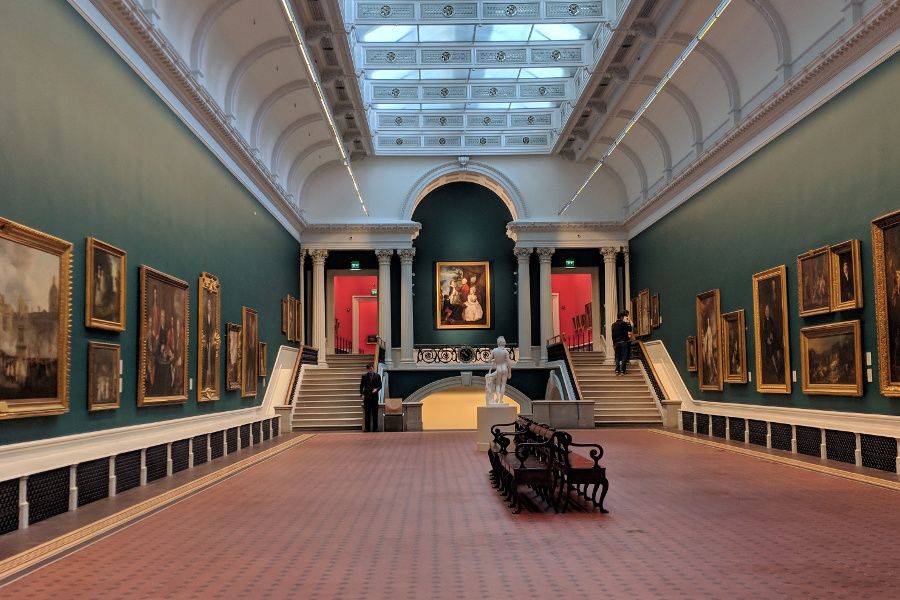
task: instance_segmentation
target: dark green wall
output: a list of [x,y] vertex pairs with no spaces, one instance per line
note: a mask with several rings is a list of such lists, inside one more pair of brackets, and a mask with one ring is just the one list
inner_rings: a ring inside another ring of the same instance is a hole
[[[240,322],[242,304],[260,311],[260,339],[267,343],[270,366],[283,339],[280,326],[280,297],[289,292],[297,294],[297,243],[249,194],[145,84],[65,1],[55,0],[16,0],[0,3],[0,205],[0,215],[74,243],[73,275],[70,412],[61,416],[0,421],[0,443],[11,443],[252,406],[261,402],[265,389],[261,380],[257,399],[241,399],[238,392],[224,392],[220,401],[197,404],[195,390],[184,405],[136,408],[139,265],[146,264],[191,283],[189,376],[196,379],[197,276],[204,270],[221,277],[223,322]],[[94,236],[128,251],[127,330],[120,334],[84,329],[85,236]],[[124,389],[119,410],[91,414],[86,411],[86,352],[88,339],[121,344],[124,364]]]
[[[871,413],[900,414],[900,400],[881,397],[878,384],[870,220],[900,206],[900,113],[896,110],[900,90],[900,60],[894,56],[670,214],[631,241],[632,290],[648,289],[660,293],[663,324],[652,336],[663,340],[694,397],[708,400]],[[852,319],[862,320],[863,351],[873,353],[873,383],[866,383],[863,398],[807,396],[800,391],[799,331],[801,327]],[[723,312],[746,309],[748,365],[754,381],[746,385],[725,384],[724,392],[700,392],[696,375],[685,371],[685,337],[696,334],[695,294],[719,287]],[[755,390],[751,275],[780,264],[787,265],[787,278],[791,366],[798,378],[791,395],[759,394]],[[854,238],[861,239],[864,309],[801,319],[797,313],[796,257],[805,251]]]
[[[516,261],[513,251],[514,243],[506,234],[506,225],[513,219],[509,211],[498,196],[488,189],[474,183],[456,182],[441,187],[428,194],[416,208],[411,220],[421,223],[422,229],[414,244],[416,251],[413,266],[414,274],[414,344],[494,344],[498,336],[503,335],[510,344],[517,343],[517,303],[514,291]],[[437,330],[435,308],[435,262],[454,261],[490,261],[491,277],[491,329]],[[398,337],[393,344],[399,346]]]

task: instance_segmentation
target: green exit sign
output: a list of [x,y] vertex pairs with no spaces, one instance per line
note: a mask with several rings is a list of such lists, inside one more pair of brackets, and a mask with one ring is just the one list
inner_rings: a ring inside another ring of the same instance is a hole
[[565,262],[565,268],[575,268],[575,260],[573,259],[566,259]]
[[350,270],[360,270],[360,262],[358,261],[351,261],[350,266]]
[[377,288],[372,288],[370,292],[372,296],[377,296]]

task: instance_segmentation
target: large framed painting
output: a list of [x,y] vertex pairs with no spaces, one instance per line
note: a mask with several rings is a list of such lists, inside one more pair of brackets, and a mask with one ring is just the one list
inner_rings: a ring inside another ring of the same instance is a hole
[[786,269],[784,264],[753,275],[754,331],[755,338],[756,388],[760,393],[777,393],[790,394],[791,384],[786,287]]
[[436,305],[437,329],[491,329],[490,283],[490,264],[486,261],[458,262],[436,262]]
[[226,388],[229,390],[236,390],[241,389],[241,334],[242,330],[241,325],[231,323],[226,324],[226,345],[227,349],[226,360]]
[[797,259],[798,275],[798,291],[799,313],[801,317],[823,314],[831,311],[831,286],[830,279],[831,271],[829,247],[824,247],[801,254]]
[[660,310],[660,299],[659,294],[653,294],[650,298],[650,323],[652,328],[657,328],[661,325]]
[[830,247],[831,289],[831,310],[835,311],[861,308],[863,304],[860,261],[860,240],[853,239]]
[[720,291],[715,289],[697,295],[696,300],[697,334],[698,348],[698,367],[700,389],[710,391],[723,391],[723,384],[721,335]]
[[722,343],[724,351],[724,382],[729,383],[737,383],[742,384],[748,382],[746,359],[745,313],[743,309],[722,314]]
[[86,240],[86,263],[85,326],[95,328],[116,331],[124,331],[126,310],[126,251],[91,237]]
[[874,270],[875,301],[880,388],[882,395],[895,397],[900,395],[900,210],[873,220],[871,229]]
[[138,406],[145,406],[183,402],[187,400],[188,384],[188,372],[187,367],[189,324],[188,313],[188,283],[145,265],[140,265],[140,320]]
[[198,294],[198,315],[197,376],[198,402],[219,400],[221,392],[221,355],[220,312],[221,300],[219,278],[204,271],[199,277]]
[[251,397],[257,395],[258,385],[258,369],[259,365],[258,358],[259,349],[258,344],[258,311],[247,307],[242,307],[242,341],[241,346],[242,350],[241,361],[242,365],[241,380],[241,397]]
[[70,348],[72,243],[0,217],[0,419],[53,415],[67,412],[69,407],[68,383]]
[[686,352],[687,372],[697,372],[698,368],[697,357],[697,341],[695,336],[688,336],[686,339]]
[[638,297],[638,303],[640,314],[640,319],[639,336],[646,336],[650,334],[652,325],[651,320],[650,293],[649,289],[644,289],[639,292]]
[[800,330],[802,389],[804,393],[849,396],[862,396],[863,389],[862,372],[860,321],[855,320],[817,326],[805,327]]
[[95,342],[89,342],[88,349],[88,411],[114,410],[120,407],[120,390],[119,386],[120,368],[120,348],[118,344]]

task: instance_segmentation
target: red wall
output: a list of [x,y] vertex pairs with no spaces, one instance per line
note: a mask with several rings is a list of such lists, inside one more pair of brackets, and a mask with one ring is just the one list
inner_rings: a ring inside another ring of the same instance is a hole
[[585,312],[585,305],[592,301],[592,283],[590,274],[582,273],[561,274],[555,273],[551,275],[551,292],[559,294],[559,308],[560,333],[564,333],[569,336],[573,335],[574,329],[572,318]]
[[[342,338],[351,339],[352,335],[352,296],[371,296],[371,290],[377,287],[377,276],[334,276],[334,318],[340,322],[338,333]],[[377,318],[377,301],[360,304],[359,323],[359,351],[370,355],[374,350],[374,344],[365,344],[367,334],[377,334],[378,327]]]

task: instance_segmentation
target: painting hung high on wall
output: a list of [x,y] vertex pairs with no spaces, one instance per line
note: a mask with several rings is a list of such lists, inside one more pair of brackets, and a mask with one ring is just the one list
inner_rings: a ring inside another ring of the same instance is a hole
[[786,286],[786,269],[784,265],[753,274],[754,329],[755,341],[756,385],[757,391],[764,393],[791,393],[791,383]]
[[226,388],[229,390],[237,390],[241,388],[241,325],[229,323],[226,326],[226,347],[227,351],[226,358]]
[[259,346],[258,348],[258,312],[252,308],[242,307],[242,352],[241,397],[251,397],[256,395],[258,387],[258,380],[257,382],[259,364],[258,359]]
[[198,367],[197,378],[198,402],[216,400],[220,398],[221,384],[220,367],[221,363],[220,306],[220,286],[219,279],[215,276],[205,272],[199,277],[198,294],[198,336],[197,353]]
[[436,329],[489,329],[491,325],[490,286],[490,267],[487,261],[475,262],[437,262],[435,279],[436,283]]
[[882,394],[886,396],[900,396],[900,210],[876,219],[872,222],[872,245],[874,268],[875,300],[880,388]]
[[860,320],[855,320],[803,328],[800,331],[802,386],[803,393],[849,396],[861,396],[863,391],[860,328]]
[[686,339],[686,350],[687,372],[697,372],[698,368],[697,359],[697,342],[695,336],[688,336]]
[[111,410],[119,407],[120,403],[119,377],[120,373],[120,347],[116,344],[93,342],[89,342],[88,351],[88,411],[94,411]]
[[72,247],[70,243],[0,217],[0,419],[60,414],[68,411],[68,384]]
[[743,309],[722,314],[722,343],[725,354],[724,359],[724,382],[729,383],[747,383],[748,379],[746,363],[745,314]]
[[86,249],[85,326],[115,331],[125,331],[126,300],[126,251],[93,238],[87,238]]
[[798,290],[799,314],[803,317],[826,313],[831,311],[831,290],[830,275],[831,271],[829,249],[825,247],[804,253],[797,258],[798,274]]
[[188,350],[188,283],[144,265],[140,269],[141,298],[139,354],[138,406],[183,402],[187,400],[188,382],[187,362]]
[[697,295],[696,302],[699,377],[700,390],[722,391],[723,386],[721,336],[720,327],[721,320],[720,313],[720,293],[717,288]]
[[860,240],[850,240],[830,247],[831,289],[831,311],[855,309],[863,307],[860,261]]

